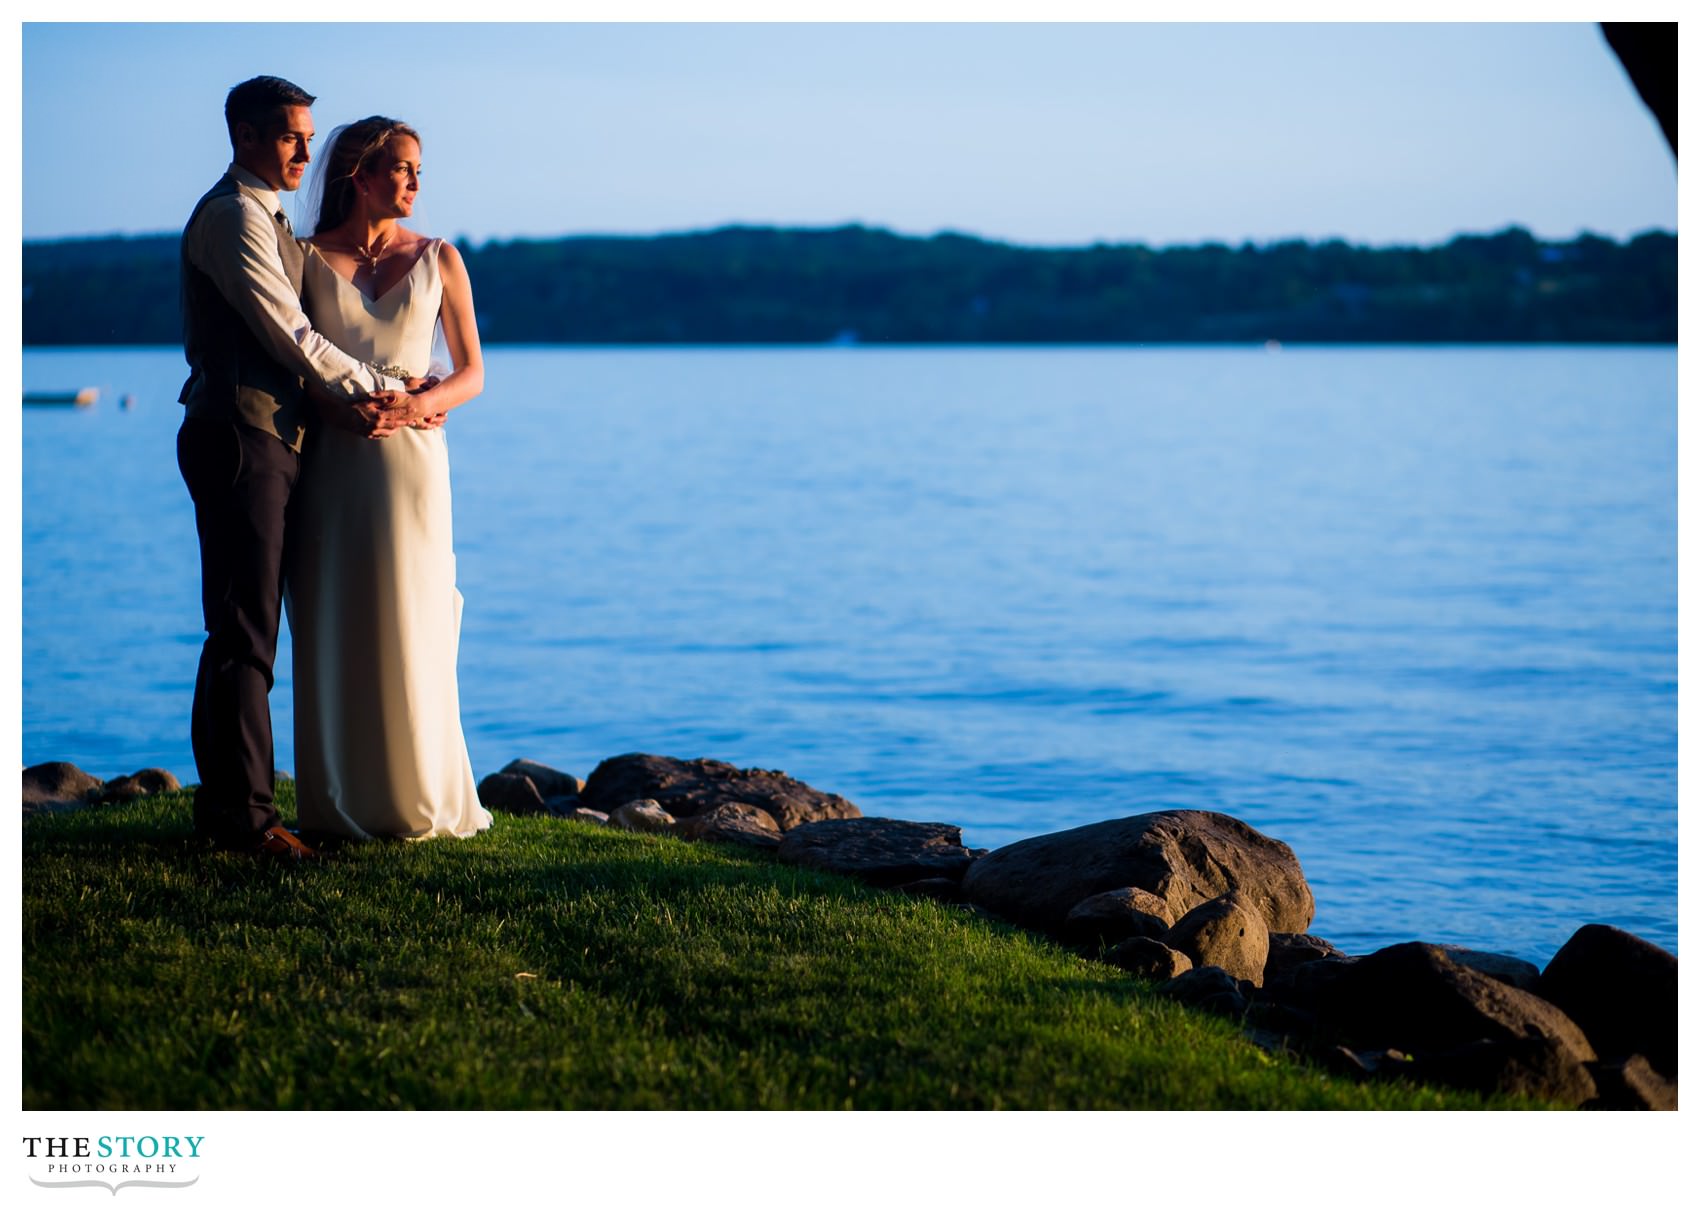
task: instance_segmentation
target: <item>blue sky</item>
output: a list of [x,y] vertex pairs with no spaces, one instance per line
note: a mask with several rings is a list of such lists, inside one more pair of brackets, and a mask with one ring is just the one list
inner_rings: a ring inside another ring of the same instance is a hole
[[406,119],[425,135],[421,229],[475,237],[695,229],[733,221],[815,226],[857,221],[917,234],[951,229],[1034,244],[1338,236],[1371,243],[1428,242],[1517,223],[1554,238],[1587,229],[1615,236],[1677,223],[1674,162],[1595,26],[1587,24],[1193,25],[401,25],[34,24],[23,26],[24,238],[174,229],[228,158],[219,107],[230,84],[262,71],[289,77],[320,97],[313,111],[320,130],[375,111]]

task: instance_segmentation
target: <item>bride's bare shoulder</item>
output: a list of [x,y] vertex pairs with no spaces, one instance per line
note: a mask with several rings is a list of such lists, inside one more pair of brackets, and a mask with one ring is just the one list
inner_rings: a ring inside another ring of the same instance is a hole
[[466,269],[464,260],[460,251],[452,240],[440,239],[437,253],[439,265],[451,276],[466,277]]

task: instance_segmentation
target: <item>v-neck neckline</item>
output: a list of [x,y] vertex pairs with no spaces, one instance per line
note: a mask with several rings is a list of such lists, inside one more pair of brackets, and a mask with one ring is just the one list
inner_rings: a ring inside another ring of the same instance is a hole
[[367,303],[375,305],[393,293],[410,278],[429,252],[434,242],[426,239],[421,250],[405,273],[388,287],[375,296],[369,296],[350,278],[343,275],[323,255],[317,246],[310,241],[305,242],[329,272],[340,281],[350,287]]

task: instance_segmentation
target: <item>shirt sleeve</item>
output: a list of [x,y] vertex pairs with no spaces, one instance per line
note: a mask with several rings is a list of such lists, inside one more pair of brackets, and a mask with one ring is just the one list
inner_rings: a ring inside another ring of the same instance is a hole
[[279,363],[342,398],[353,401],[377,389],[402,390],[403,385],[354,359],[313,329],[286,274],[277,250],[275,219],[241,194],[208,202],[189,233],[187,253],[191,264],[208,275],[261,343]]

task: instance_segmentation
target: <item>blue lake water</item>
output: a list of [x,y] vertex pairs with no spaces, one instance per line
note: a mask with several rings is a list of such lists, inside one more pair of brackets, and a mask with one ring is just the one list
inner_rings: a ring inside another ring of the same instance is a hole
[[[638,750],[784,769],[877,815],[956,822],[976,847],[1163,807],[1227,811],[1294,846],[1317,895],[1315,931],[1356,952],[1412,937],[1490,947],[1543,963],[1579,924],[1608,921],[1676,950],[1677,805],[1676,352],[1598,348],[717,349],[601,350],[492,348],[487,393],[450,418],[459,579],[466,602],[460,669],[464,719],[477,774],[524,755],[585,775],[604,756]],[[69,759],[104,777],[154,764],[194,779],[186,722],[200,637],[193,514],[173,460],[181,352],[166,350],[26,350],[24,388],[104,387],[93,410],[25,410],[23,437],[23,760]],[[273,698],[281,767],[292,766],[288,641]]]

